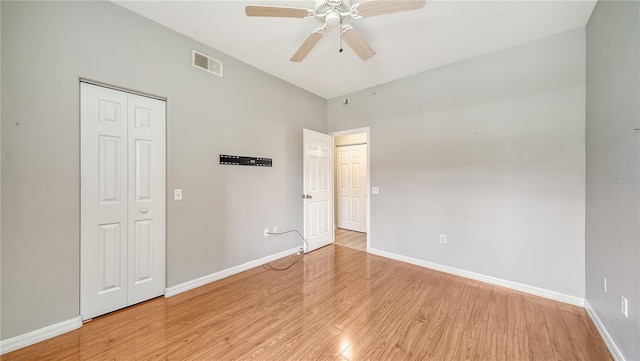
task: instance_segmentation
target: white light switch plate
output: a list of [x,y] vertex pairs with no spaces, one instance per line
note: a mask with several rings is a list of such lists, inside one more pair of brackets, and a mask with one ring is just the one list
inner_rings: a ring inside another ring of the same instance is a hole
[[372,187],[371,189],[371,193],[375,195],[378,195],[379,193],[379,187]]
[[174,200],[182,200],[182,189],[174,189]]

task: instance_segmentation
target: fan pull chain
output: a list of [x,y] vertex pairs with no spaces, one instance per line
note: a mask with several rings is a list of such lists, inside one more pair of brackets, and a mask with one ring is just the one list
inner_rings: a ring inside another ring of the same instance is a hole
[[340,45],[339,52],[341,53],[343,52],[342,39],[343,41],[342,36],[342,27],[341,25],[339,29]]

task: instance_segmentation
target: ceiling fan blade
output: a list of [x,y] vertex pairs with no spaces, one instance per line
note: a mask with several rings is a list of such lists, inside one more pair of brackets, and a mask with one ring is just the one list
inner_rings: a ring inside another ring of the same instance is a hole
[[304,18],[309,17],[314,15],[314,11],[301,8],[282,7],[274,6],[264,6],[250,5],[245,7],[245,13],[247,16],[270,17],[281,17],[300,18]]
[[426,0],[371,0],[369,1],[365,1],[361,3],[353,5],[351,8],[352,17],[357,18],[364,17],[368,17],[393,13],[414,10],[424,7]]
[[304,42],[290,59],[291,62],[301,62],[307,55],[322,37],[324,34],[324,26],[323,28],[319,28],[315,30],[310,34]]
[[376,54],[374,50],[370,46],[361,36],[355,29],[349,25],[344,25],[341,30],[343,40],[346,42],[363,61],[367,60]]

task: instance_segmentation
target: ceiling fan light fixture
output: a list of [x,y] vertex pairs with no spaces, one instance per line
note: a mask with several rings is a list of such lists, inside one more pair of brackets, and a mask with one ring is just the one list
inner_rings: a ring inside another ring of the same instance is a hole
[[332,12],[327,13],[325,20],[326,25],[330,27],[334,27],[340,24],[341,22],[341,14],[335,11],[330,11]]

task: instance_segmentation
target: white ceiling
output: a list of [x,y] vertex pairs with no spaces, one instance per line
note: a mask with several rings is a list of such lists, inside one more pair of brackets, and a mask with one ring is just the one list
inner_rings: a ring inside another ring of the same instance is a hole
[[244,7],[250,4],[313,8],[314,0],[281,1],[277,0],[233,1],[114,1],[120,5],[264,71],[327,99],[484,54],[585,25],[597,0],[550,1],[546,0],[461,1],[441,0],[429,1],[419,10],[348,21],[376,51],[377,55],[365,62],[361,61],[345,43],[343,53],[338,52],[340,42],[337,29],[330,29],[302,63],[293,63],[288,60],[313,29],[320,25],[315,19],[246,17]]

